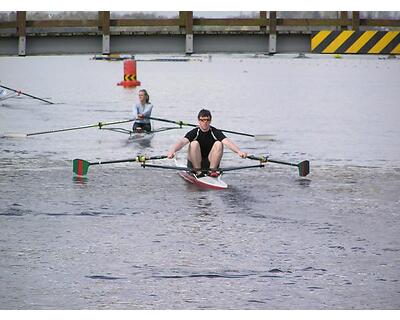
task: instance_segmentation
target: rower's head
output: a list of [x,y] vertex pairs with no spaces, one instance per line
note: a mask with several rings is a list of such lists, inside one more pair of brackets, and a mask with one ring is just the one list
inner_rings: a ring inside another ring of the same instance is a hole
[[210,111],[206,109],[201,109],[198,115],[198,120],[200,129],[203,131],[207,131],[210,129],[211,119],[212,121],[212,116]]
[[140,89],[138,95],[139,95],[139,99],[141,103],[149,103],[149,95],[145,89]]

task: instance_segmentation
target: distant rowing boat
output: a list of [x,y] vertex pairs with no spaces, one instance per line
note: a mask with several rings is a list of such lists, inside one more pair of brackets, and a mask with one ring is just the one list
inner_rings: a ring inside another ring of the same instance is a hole
[[127,59],[135,59],[135,56],[131,54],[111,54],[107,55],[96,55],[91,59],[96,60],[115,61],[121,61]]
[[139,59],[135,59],[135,56],[131,54],[111,54],[107,55],[96,55],[91,59],[93,60],[114,61],[122,61],[128,59],[134,59],[135,61],[146,62],[182,62],[197,61],[201,61],[201,59],[197,59],[184,57],[173,57],[153,58]]

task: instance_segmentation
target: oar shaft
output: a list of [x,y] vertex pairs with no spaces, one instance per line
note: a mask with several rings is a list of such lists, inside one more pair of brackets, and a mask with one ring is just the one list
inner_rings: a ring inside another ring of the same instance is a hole
[[72,128],[57,129],[45,131],[39,132],[29,133],[25,135],[29,136],[45,134],[61,132],[68,131],[77,130],[81,129],[90,128],[98,126],[99,125],[85,125],[87,126],[71,127]]
[[229,133],[239,135],[251,137],[255,137],[255,135],[246,133],[238,132],[229,130],[221,129],[220,130],[227,133]]
[[81,159],[74,159],[73,162],[73,172],[79,176],[84,176],[87,174],[88,170],[91,165],[95,165],[110,164],[126,162],[140,162],[143,164],[148,160],[152,160],[168,158],[167,157],[166,155],[156,156],[147,157],[143,155],[139,155],[135,158],[117,160],[101,161],[93,162],[89,162],[85,160]]
[[[152,117],[147,117],[152,120],[165,122],[172,123],[182,126],[186,126],[197,127],[197,125],[183,122],[184,121],[177,121],[165,119],[158,118]],[[224,132],[233,134],[251,137],[255,137],[255,135],[234,131],[222,129],[218,129]]]
[[126,159],[116,160],[104,161],[92,162],[88,163],[91,165],[95,165],[110,164],[116,163],[129,162],[136,162],[137,160],[137,158],[134,158],[130,159]]
[[57,129],[39,132],[31,133],[26,134],[26,136],[30,136],[37,135],[53,133],[68,131],[75,130],[90,128],[98,127],[100,129],[104,126],[123,123],[134,121],[133,119],[128,119],[130,120],[124,120],[112,122],[100,122],[96,124],[80,126],[68,128],[61,129]]
[[278,160],[272,160],[270,159],[266,156],[259,157],[252,155],[250,155],[246,157],[248,158],[248,159],[261,161],[264,162],[269,162],[281,164],[294,166],[298,166],[298,164],[291,163]]
[[141,166],[145,168],[146,167],[158,168],[165,169],[177,170],[192,171],[190,168],[185,167],[171,166],[159,165],[144,163],[142,163]]
[[297,168],[298,164],[292,163],[281,161],[269,159],[267,159],[267,162],[270,162],[280,164],[294,166],[296,166]]
[[258,160],[262,163],[266,162],[270,162],[280,164],[298,167],[300,176],[304,177],[308,175],[310,171],[310,164],[308,160],[305,160],[297,164],[283,161],[277,160],[268,159],[268,157],[260,156],[262,157],[257,157],[253,155],[247,156],[248,159],[254,160]]
[[259,164],[257,165],[242,166],[234,167],[229,167],[216,169],[216,171],[224,172],[238,170],[254,168],[262,168],[266,166],[263,164]]
[[18,90],[13,89],[2,85],[0,85],[0,87],[2,87],[8,90],[10,90],[20,94],[22,94],[29,97],[51,104],[55,104],[53,102],[37,97],[31,95],[20,91]]
[[153,117],[147,117],[148,119],[158,121],[170,123],[176,124],[182,126],[186,126],[197,127],[197,125],[183,122],[184,121],[177,121],[165,119]]
[[168,157],[166,155],[162,155],[160,156],[150,156],[152,157],[139,156],[135,158],[126,159],[114,160],[105,161],[91,162],[88,164],[92,165],[111,164],[115,163],[132,162],[143,162],[143,163],[148,160],[153,160],[164,159]]

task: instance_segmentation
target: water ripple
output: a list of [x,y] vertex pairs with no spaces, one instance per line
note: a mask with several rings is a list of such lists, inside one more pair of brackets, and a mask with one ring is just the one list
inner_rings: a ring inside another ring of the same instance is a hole
[[90,276],[86,276],[84,277],[96,280],[116,280],[125,279],[127,278],[121,277],[112,276],[104,275],[92,275]]

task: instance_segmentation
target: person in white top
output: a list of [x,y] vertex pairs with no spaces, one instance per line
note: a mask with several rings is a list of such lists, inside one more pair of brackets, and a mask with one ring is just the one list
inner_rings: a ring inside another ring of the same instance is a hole
[[141,89],[138,94],[139,98],[139,102],[133,108],[133,119],[136,119],[133,124],[132,131],[136,132],[140,132],[144,131],[149,132],[151,131],[151,126],[150,119],[147,118],[151,116],[151,113],[154,106],[150,103],[150,99],[149,95],[145,89]]

